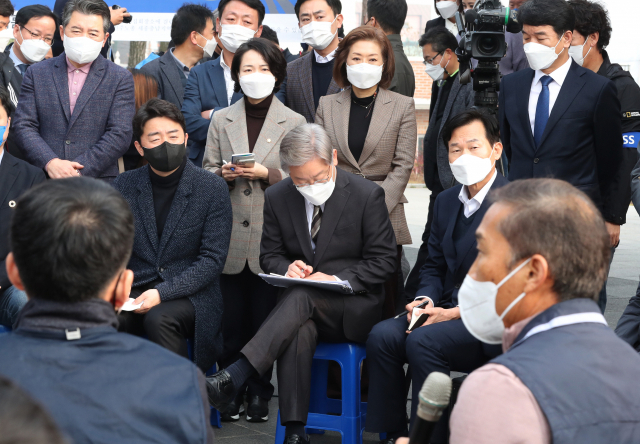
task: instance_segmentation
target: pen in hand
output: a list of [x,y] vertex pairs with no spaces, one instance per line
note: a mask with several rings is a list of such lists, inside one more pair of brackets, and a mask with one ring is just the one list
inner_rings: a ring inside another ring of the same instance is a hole
[[[223,161],[223,165],[227,165],[225,164],[229,163],[224,160],[221,161]],[[231,168],[231,171],[235,172],[235,168]]]
[[[429,299],[425,299],[425,301],[414,308],[414,309],[418,308],[422,308],[426,307],[429,303],[430,301]],[[394,319],[397,319],[410,313],[408,312],[410,311],[405,311],[401,313],[394,317]]]

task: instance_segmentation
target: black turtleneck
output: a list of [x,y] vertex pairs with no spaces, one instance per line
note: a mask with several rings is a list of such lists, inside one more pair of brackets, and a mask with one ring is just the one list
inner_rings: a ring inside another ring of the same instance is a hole
[[187,162],[187,156],[185,156],[179,168],[171,174],[165,177],[159,176],[149,166],[149,174],[152,187],[153,198],[158,238],[160,239],[171,208],[172,203],[178,186]]
[[246,117],[248,138],[249,150],[252,153],[256,143],[271,105],[273,98],[273,93],[257,104],[251,104],[246,96],[244,97],[245,103]]
[[[368,97],[360,98],[356,97],[352,88],[351,93],[351,99],[352,101],[350,111],[348,131],[348,143],[350,150],[357,162],[362,153],[372,116],[375,103],[372,104],[375,95]],[[371,108],[364,108],[371,104]]]

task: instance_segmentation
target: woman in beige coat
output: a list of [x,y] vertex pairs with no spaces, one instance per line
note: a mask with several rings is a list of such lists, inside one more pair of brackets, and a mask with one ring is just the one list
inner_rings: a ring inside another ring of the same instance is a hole
[[[209,129],[203,163],[204,168],[222,176],[228,182],[233,214],[233,224],[229,251],[221,279],[221,289],[225,307],[223,321],[224,351],[220,364],[224,369],[240,357],[240,350],[257,331],[276,303],[277,290],[263,281],[257,274],[262,272],[259,265],[260,244],[262,233],[264,194],[265,190],[286,176],[279,163],[279,146],[284,136],[292,129],[307,122],[304,117],[288,109],[274,96],[286,74],[286,61],[277,47],[265,39],[251,39],[236,51],[231,68],[236,92],[243,91],[244,99],[227,108],[214,113]],[[268,371],[264,376],[249,378],[246,389],[248,397],[247,420],[254,422],[266,421],[268,414],[268,402],[274,391],[270,383],[272,371]],[[244,411],[243,402],[245,391],[242,387],[235,400],[222,416],[223,420],[237,420]],[[254,153],[256,166],[249,168],[231,164],[232,155]]]
[[413,99],[387,90],[394,75],[394,54],[390,43],[383,32],[370,26],[362,26],[351,31],[339,44],[336,55],[333,74],[335,80],[344,90],[339,93],[321,98],[316,115],[316,123],[324,127],[338,152],[338,167],[378,183],[385,190],[385,199],[396,237],[398,248],[398,272],[385,286],[386,295],[384,317],[391,317],[397,308],[404,306],[405,302],[401,297],[403,280],[400,269],[402,245],[411,244],[411,238],[405,216],[404,205],[407,201],[404,194],[414,163],[417,137],[417,127]]

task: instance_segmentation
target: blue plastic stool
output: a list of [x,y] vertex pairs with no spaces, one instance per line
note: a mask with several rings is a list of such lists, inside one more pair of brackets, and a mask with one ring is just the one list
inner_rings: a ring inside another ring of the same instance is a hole
[[[364,345],[352,343],[343,343],[337,344],[319,343],[315,351],[312,369],[310,402],[306,428],[307,433],[313,434],[323,430],[339,431],[342,436],[342,444],[362,444],[362,434],[364,429],[367,403],[361,402],[361,388],[360,379],[362,362],[366,356],[366,350]],[[342,400],[331,399],[327,397],[328,361],[336,361],[341,367],[342,389]],[[285,436],[285,427],[280,424],[280,411],[278,413],[275,444],[283,444]]]
[[[210,424],[218,428],[222,428],[220,412],[210,406]],[[188,353],[191,360],[193,360],[193,345],[192,341],[188,339]],[[206,376],[210,376],[214,374],[217,370],[216,363],[206,372]]]
[[7,333],[11,331],[11,328],[6,327],[2,325],[0,325],[0,334],[5,333]]

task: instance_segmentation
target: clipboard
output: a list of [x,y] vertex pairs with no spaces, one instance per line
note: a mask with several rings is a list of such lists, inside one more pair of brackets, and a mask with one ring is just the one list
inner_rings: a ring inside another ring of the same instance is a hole
[[274,286],[286,288],[297,285],[303,285],[320,289],[336,292],[343,294],[353,294],[354,292],[349,282],[345,281],[326,282],[316,281],[299,278],[291,278],[275,274],[261,274],[258,275],[266,282]]

